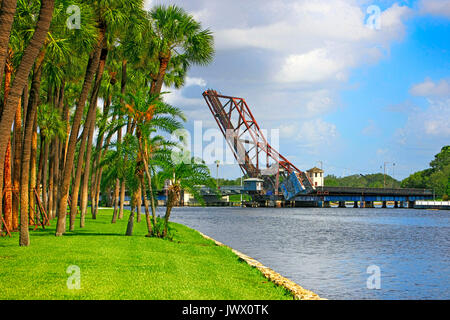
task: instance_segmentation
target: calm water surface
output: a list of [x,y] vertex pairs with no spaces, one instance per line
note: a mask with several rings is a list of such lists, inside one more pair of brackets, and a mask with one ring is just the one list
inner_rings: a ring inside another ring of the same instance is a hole
[[[254,258],[304,287],[313,291],[325,298],[334,299],[450,299],[450,212],[407,209],[301,208],[199,208],[185,207],[173,209],[172,220],[198,230]],[[367,267],[375,265],[381,269],[381,290],[367,290]],[[158,214],[164,215],[163,208],[158,208]]]

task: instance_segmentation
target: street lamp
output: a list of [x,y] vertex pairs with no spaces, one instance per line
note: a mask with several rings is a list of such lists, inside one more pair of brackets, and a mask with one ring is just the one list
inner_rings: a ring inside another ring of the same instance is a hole
[[[383,188],[387,187],[386,186],[386,164],[390,164],[391,162],[384,162],[384,181]],[[395,163],[392,163],[393,165],[393,169],[395,165]],[[393,176],[394,174],[394,168],[393,170]]]

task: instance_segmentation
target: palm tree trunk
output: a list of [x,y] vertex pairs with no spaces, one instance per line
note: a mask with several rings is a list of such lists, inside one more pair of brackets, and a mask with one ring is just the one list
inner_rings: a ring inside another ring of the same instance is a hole
[[[20,219],[20,237],[19,242],[20,246],[28,246],[30,241],[29,236],[28,224],[29,220],[29,182],[30,166],[33,132],[37,110],[37,100],[35,95],[40,93],[36,92],[33,92],[32,97],[29,102],[25,124],[21,161],[21,191],[20,212],[21,210]],[[37,76],[35,79],[40,79],[42,69],[40,64],[36,64],[37,70],[35,69]],[[36,87],[33,83],[33,88],[37,88]]]
[[[103,108],[103,115],[102,122],[99,129],[100,131],[99,135],[97,138],[96,152],[96,156],[93,165],[94,178],[91,189],[92,191],[91,195],[93,211],[94,216],[97,216],[98,210],[99,197],[101,177],[102,173],[102,168],[100,165],[102,158],[103,151],[102,149],[105,133],[104,131],[109,112],[109,109],[111,102],[112,97],[110,93],[108,88],[107,100],[106,98]],[[109,145],[109,140],[108,142],[106,145]]]
[[53,167],[53,206],[52,210],[54,215],[58,215],[57,206],[58,204],[57,199],[58,193],[59,173],[59,152],[60,154],[59,147],[60,143],[58,138],[56,138],[54,142],[54,148]]
[[171,212],[173,207],[177,201],[178,199],[178,192],[175,188],[175,190],[169,189],[168,193],[168,197],[166,207],[166,211],[164,219],[164,226],[163,237],[164,239],[167,235],[168,231],[168,225]]
[[[120,201],[119,193],[120,191],[120,180],[118,177],[116,180],[116,183],[114,191],[114,207],[113,214],[112,223],[116,223],[119,209]],[[120,144],[121,142],[122,133],[122,129],[120,128],[117,132],[117,143]]]
[[171,56],[171,54],[169,50],[168,54],[160,56],[159,60],[160,64],[156,82],[151,93],[152,94],[159,94],[161,91],[167,69]]
[[[13,187],[11,179],[11,139],[9,139],[5,155],[4,164],[4,172],[5,176],[1,178],[0,183],[0,215],[4,210],[5,214],[5,220],[7,215],[9,220],[6,223],[9,231],[13,230],[13,212],[14,197],[16,197],[13,193],[12,189]],[[5,73],[4,96],[4,103],[7,99],[9,94],[13,69],[11,62],[7,61],[5,65]],[[3,204],[3,193],[5,193],[5,208],[2,208]],[[0,104],[0,118],[3,111],[3,104]],[[3,182],[5,186],[5,192],[3,192]],[[2,79],[0,77],[0,85]]]
[[147,192],[145,186],[144,180],[142,176],[139,177],[140,181],[140,184],[144,201],[145,213],[146,217],[146,221],[147,225],[148,233],[146,236],[149,237],[153,235],[152,224],[150,216],[148,203],[147,198]]
[[105,30],[100,30],[96,47],[94,49],[92,56],[88,64],[82,90],[77,105],[73,119],[73,123],[68,145],[63,178],[61,179],[59,202],[59,212],[57,226],[55,236],[62,236],[66,229],[66,217],[67,203],[69,188],[76,148],[76,144],[84,109],[88,94],[92,84],[93,78],[99,63],[102,45],[105,34]]
[[[81,183],[81,179],[83,171],[83,165],[85,154],[86,145],[88,137],[90,125],[90,122],[95,115],[95,107],[92,105],[90,105],[80,140],[80,146],[76,169],[75,173],[75,177],[72,181],[72,200],[70,208],[70,217],[69,230],[73,231],[75,227],[75,219],[77,214],[78,208],[78,200],[80,191]],[[80,220],[80,228],[85,228],[85,214],[81,213]],[[80,208],[81,206],[81,200],[80,202]]]
[[[79,189],[80,191],[81,178],[83,170],[83,163],[86,144],[89,126],[91,125],[86,120],[84,127],[81,138],[76,169],[75,178],[71,180],[73,181],[72,186],[72,194],[70,210],[70,217],[69,230],[74,232],[75,224],[75,220],[77,213],[78,207]],[[85,225],[84,216],[80,216],[80,227],[83,229]],[[92,111],[88,110],[88,115]]]
[[134,218],[134,210],[132,210],[131,209],[126,231],[126,236],[131,236],[133,232]]
[[[45,137],[46,136],[40,136],[42,137],[40,138],[44,140],[44,156],[43,160],[42,179],[41,177],[42,183],[42,198],[43,206],[47,211],[48,214],[48,202],[47,181],[48,164],[49,152],[49,143]],[[51,219],[51,217],[48,218]]]
[[[98,68],[95,81],[91,95],[90,103],[90,107],[94,107],[94,111],[91,116],[90,123],[90,127],[88,137],[88,141],[87,145],[85,167],[83,183],[81,197],[82,215],[86,215],[88,200],[88,192],[91,162],[92,144],[95,126],[96,124],[96,112],[98,97],[99,92],[106,62],[108,51],[106,48],[106,42],[105,40],[103,49],[102,49]],[[93,206],[94,200],[91,196],[91,210],[92,218],[96,220],[95,212]],[[91,187],[94,188],[93,184],[91,182]]]
[[[107,147],[109,146],[112,136],[113,135],[108,135],[104,145],[104,149],[100,149],[99,152],[97,162],[97,170],[98,172],[96,178],[95,194],[96,192],[95,199],[95,214],[96,216],[98,212],[99,200],[101,185],[101,183],[103,168],[100,164],[103,158],[103,154],[107,152]],[[114,122],[115,118],[115,114],[112,121]],[[103,136],[102,134],[101,140],[103,141]]]
[[113,215],[111,223],[116,223],[117,221],[119,202],[120,183],[120,179],[116,179],[116,182],[113,195],[114,199],[114,206]]
[[[11,143],[9,142],[7,147],[5,159],[4,174],[4,183],[5,191],[3,211],[4,218],[7,229],[11,231],[13,230],[12,200],[13,196],[11,188],[12,188],[11,177]],[[3,181],[0,181],[0,184],[3,184]]]
[[141,214],[142,196],[142,191],[141,187],[139,187],[136,193],[136,207],[137,207],[136,211],[137,217],[137,221],[138,223],[141,222]]
[[[13,122],[19,100],[22,94],[32,67],[47,36],[52,18],[54,5],[54,0],[42,0],[39,17],[37,22],[35,31],[28,45],[25,50],[15,76],[8,98],[5,102],[0,121],[0,181],[3,181],[3,169],[7,142],[10,136],[11,126]],[[3,46],[8,46],[3,42],[7,36],[9,38],[10,29],[7,25],[10,21],[12,11],[12,7],[5,7],[16,1],[4,0],[2,3],[2,9],[0,23],[0,37],[2,37],[0,52],[0,67],[3,67]],[[2,195],[2,190],[0,190],[0,198]],[[6,13],[5,8],[9,8]]]
[[[85,166],[82,185],[81,196],[81,213],[82,217],[85,217],[87,212],[88,196],[88,191],[90,172],[91,155],[92,149],[92,143],[95,126],[95,112],[93,112],[94,116],[90,119],[86,152]],[[96,217],[92,216],[93,220]],[[91,209],[92,211],[92,206]],[[93,212],[92,213],[93,216]]]
[[53,141],[48,143],[52,146],[51,147],[52,151],[49,158],[49,173],[48,194],[48,201],[47,206],[48,204],[47,211],[50,219],[51,219],[55,218],[55,214],[53,211],[53,202],[55,199],[53,198],[54,194],[53,192],[54,184],[54,145]]
[[[30,208],[32,208],[33,209],[32,214],[35,214],[35,204],[34,191],[36,188],[36,169],[37,147],[37,115],[36,113],[34,120],[33,126],[32,141],[31,149],[30,168],[30,181],[29,198]],[[35,215],[31,218],[34,219],[31,221],[36,221],[36,217]]]
[[123,219],[124,206],[125,198],[125,187],[126,189],[125,183],[125,179],[122,179],[120,187],[120,203],[119,214],[118,218],[121,219]]
[[[13,135],[14,147],[13,168],[12,179],[13,187],[16,192],[19,192],[20,188],[20,174],[21,170],[20,169],[22,151],[22,130],[21,103],[19,98],[19,103],[17,107],[14,123]],[[13,214],[18,217],[19,213],[19,200],[16,195],[13,199]]]
[[[159,230],[156,230],[157,221],[156,218],[156,208],[154,200],[152,184],[152,180],[147,160],[147,154],[148,153],[144,152],[142,143],[141,139],[142,138],[138,138],[139,146],[140,151],[143,156],[142,158],[144,163],[144,167],[147,178],[148,185],[150,194],[153,223],[158,236],[159,236]],[[138,133],[138,136],[141,137],[140,133]]]
[[17,0],[2,0],[0,10],[0,79],[3,79],[3,75],[7,54],[9,43],[11,30],[17,5]]
[[[30,93],[26,95],[27,99],[24,99],[24,115],[26,120],[26,115],[25,111],[32,110],[30,109],[35,108],[39,105],[40,99],[40,90],[41,82],[42,66],[45,56],[46,49],[44,47],[39,54],[36,60],[33,73],[30,91]],[[41,132],[40,134],[41,144],[39,166],[39,170],[37,179],[36,184],[39,197],[41,193],[40,185],[42,180],[43,185],[42,190],[45,192],[42,198],[44,207],[45,208],[47,204],[46,195],[47,197],[46,188],[47,184],[46,177],[47,163],[48,159],[49,147],[45,140],[45,135]],[[37,113],[36,113],[34,129],[33,130],[33,135],[37,134]],[[34,192],[30,189],[30,193]],[[34,200],[34,197],[30,198]],[[25,97],[25,91],[24,94]]]

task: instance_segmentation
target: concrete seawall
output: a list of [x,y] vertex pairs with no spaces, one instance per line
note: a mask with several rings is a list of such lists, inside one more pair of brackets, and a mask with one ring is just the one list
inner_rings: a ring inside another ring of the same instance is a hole
[[320,297],[312,291],[305,289],[291,280],[284,277],[278,273],[271,269],[265,266],[258,261],[216,240],[198,231],[202,237],[206,239],[211,240],[218,246],[221,246],[229,248],[241,259],[251,266],[258,269],[266,278],[277,285],[281,286],[293,294],[295,300],[327,300]]

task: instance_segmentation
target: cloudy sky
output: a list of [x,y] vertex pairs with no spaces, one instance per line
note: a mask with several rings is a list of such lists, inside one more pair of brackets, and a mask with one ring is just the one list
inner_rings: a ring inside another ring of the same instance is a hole
[[[266,129],[279,129],[280,135],[279,151],[302,170],[323,164],[324,171],[340,176],[350,174],[383,172],[380,166],[387,162],[388,173],[400,179],[425,168],[442,146],[450,144],[450,0],[397,1],[317,0],[226,0],[147,0],[148,9],[157,4],[175,4],[184,8],[214,34],[216,54],[213,63],[205,67],[192,67],[185,87],[180,90],[168,89],[167,101],[184,109],[189,119],[187,127],[193,130],[193,121],[202,121],[204,130],[215,127],[215,123],[201,95],[209,87],[225,94],[245,98],[260,126]],[[238,177],[241,173],[236,165],[221,169],[220,175],[230,178]]]

